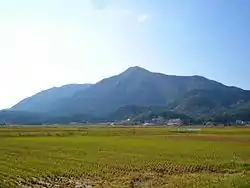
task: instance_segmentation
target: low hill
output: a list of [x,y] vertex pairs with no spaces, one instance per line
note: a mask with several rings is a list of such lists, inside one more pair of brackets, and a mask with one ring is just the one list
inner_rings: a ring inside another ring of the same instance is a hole
[[176,112],[183,113],[195,118],[210,118],[226,112],[234,111],[235,113],[245,106],[250,103],[250,91],[241,90],[237,88],[230,87],[222,90],[196,90],[189,92],[184,96],[178,100],[173,103],[169,105],[168,109]]
[[220,122],[235,122],[237,120],[250,121],[250,101],[246,102],[242,101],[234,105],[222,112],[215,114],[212,119],[215,121]]
[[77,114],[66,116],[58,116],[41,113],[36,113],[20,111],[19,111],[4,110],[0,111],[0,125],[13,125],[11,124],[20,125],[32,125],[53,124],[63,124],[78,123],[95,122],[99,122],[100,118],[85,114]]
[[185,120],[190,120],[194,119],[186,115],[171,111],[168,111],[166,106],[142,106],[128,105],[130,106],[125,106],[120,108],[114,113],[107,117],[111,120],[123,120],[130,119],[136,121],[136,122],[141,121],[151,120],[160,116],[161,117],[165,119],[169,119],[178,118]]
[[41,124],[46,121],[47,117],[47,116],[40,114],[33,113],[29,112],[17,111],[1,110],[0,113],[0,125],[11,124],[18,124],[33,125],[37,125]]

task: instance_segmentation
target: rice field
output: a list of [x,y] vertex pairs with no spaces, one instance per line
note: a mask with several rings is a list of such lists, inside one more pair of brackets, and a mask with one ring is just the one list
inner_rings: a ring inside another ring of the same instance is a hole
[[173,127],[112,127],[82,126],[60,126],[56,127],[50,126],[44,127],[27,126],[23,127],[0,127],[0,187],[89,187],[171,187],[184,188],[188,187],[207,188],[229,188],[233,187],[246,188],[250,187],[250,127],[216,127],[210,128],[202,127],[189,129]]

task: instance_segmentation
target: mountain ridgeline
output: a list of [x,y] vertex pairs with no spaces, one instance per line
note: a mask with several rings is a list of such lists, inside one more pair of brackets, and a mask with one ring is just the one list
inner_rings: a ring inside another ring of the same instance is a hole
[[249,114],[250,108],[250,91],[243,90],[239,88],[226,86],[218,82],[199,76],[180,76],[166,75],[158,73],[154,73],[139,67],[132,67],[118,75],[104,79],[94,84],[79,84],[67,85],[57,88],[53,88],[43,91],[23,100],[11,108],[10,111],[32,113],[40,114],[39,117],[43,116],[63,117],[67,117],[70,121],[70,117],[77,116],[77,120],[92,120],[96,119],[103,120],[116,120],[131,117],[143,117],[147,114],[163,115],[167,117],[174,117],[207,119],[230,116],[234,119],[241,118],[250,120]]

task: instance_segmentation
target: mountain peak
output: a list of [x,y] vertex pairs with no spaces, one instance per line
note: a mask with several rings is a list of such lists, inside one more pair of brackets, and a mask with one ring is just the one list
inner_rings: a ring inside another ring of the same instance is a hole
[[150,72],[144,68],[137,66],[133,66],[131,67],[130,67],[126,70],[133,70],[136,71],[134,70],[139,71],[145,71]]
[[134,67],[131,67],[124,71],[122,74],[132,74],[136,73],[137,74],[143,73],[147,73],[151,72],[141,67],[137,66],[132,66]]

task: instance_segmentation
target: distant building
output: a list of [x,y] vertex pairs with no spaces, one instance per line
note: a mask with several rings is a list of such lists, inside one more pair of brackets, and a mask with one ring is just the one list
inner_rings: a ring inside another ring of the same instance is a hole
[[163,125],[165,123],[165,119],[163,117],[159,116],[160,117],[154,118],[152,119],[152,123],[160,125]]
[[150,126],[155,124],[153,123],[145,123],[142,125],[146,126]]
[[246,123],[244,121],[240,120],[236,120],[236,125],[244,125]]
[[183,121],[179,118],[175,119],[170,119],[167,121],[167,125],[170,126],[176,126],[184,124],[183,123]]
[[208,126],[214,126],[216,124],[213,122],[206,122],[205,125]]
[[68,124],[73,125],[74,125],[81,124],[76,122],[72,122]]

